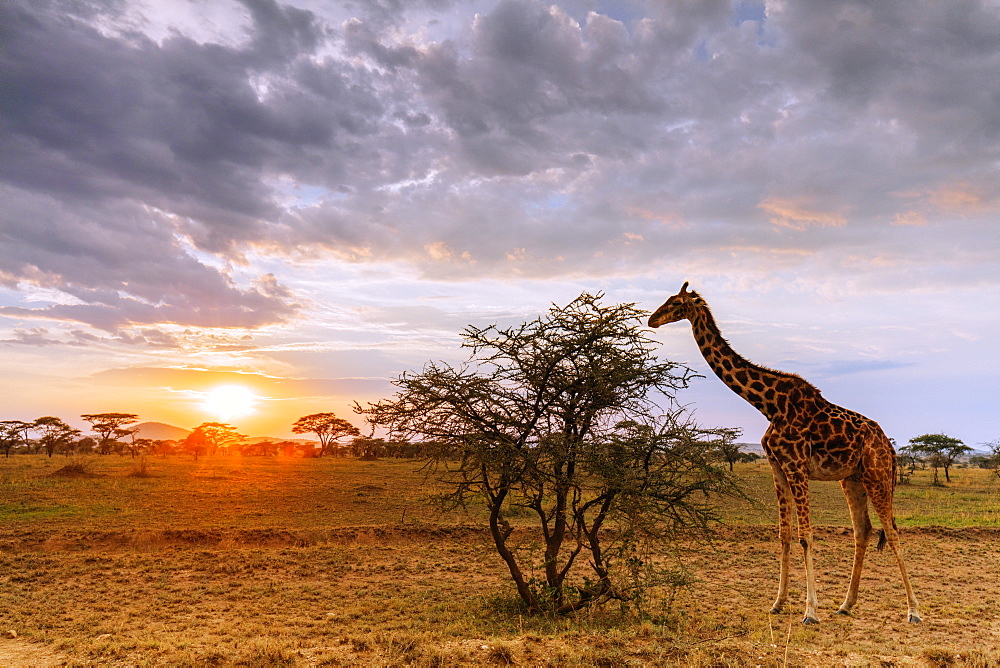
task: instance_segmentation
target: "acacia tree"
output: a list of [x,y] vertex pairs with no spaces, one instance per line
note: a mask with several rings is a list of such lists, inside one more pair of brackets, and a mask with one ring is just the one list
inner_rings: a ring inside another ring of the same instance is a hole
[[97,442],[93,437],[85,436],[76,441],[73,446],[74,453],[91,453],[97,448]]
[[92,425],[91,430],[98,434],[98,452],[103,455],[109,453],[116,442],[116,432],[120,432],[128,425],[138,422],[139,416],[135,414],[119,413],[101,413],[99,414],[84,414],[80,417]]
[[255,443],[244,443],[237,446],[241,454],[245,456],[273,456],[277,455],[279,448],[279,444],[269,440],[266,440]]
[[903,485],[908,485],[910,478],[915,471],[920,460],[915,451],[912,451],[910,445],[899,447],[894,438],[889,438],[890,442],[893,448],[897,453],[897,462],[898,484]]
[[41,432],[39,443],[50,458],[56,451],[68,447],[81,432],[77,429],[73,428],[57,417],[51,416],[39,417],[31,426],[31,430]]
[[708,444],[717,451],[719,455],[728,465],[730,473],[734,470],[734,463],[743,461],[746,457],[746,453],[741,452],[740,444],[735,441],[742,435],[742,430],[738,428],[726,428],[718,430],[718,438]]
[[194,454],[196,460],[200,454],[206,453],[212,455],[221,450],[228,451],[231,447],[240,443],[245,439],[246,435],[238,433],[236,429],[227,423],[207,422],[196,427],[184,440],[182,448]]
[[149,451],[160,456],[165,457],[169,454],[173,454],[177,449],[178,445],[177,441],[169,439],[154,439],[149,446]]
[[120,454],[124,455],[124,451],[128,449],[133,459],[146,447],[151,443],[151,439],[137,438],[139,430],[136,426],[132,428],[122,428],[116,429],[113,433],[115,440],[121,444],[121,449]]
[[989,455],[983,458],[982,467],[992,471],[1000,478],[1000,439],[999,439],[992,442],[983,444],[989,449],[990,453]]
[[946,481],[950,483],[949,469],[959,457],[967,453],[972,452],[972,448],[964,444],[961,440],[941,434],[924,434],[910,439],[907,450],[911,453],[924,455],[928,464],[934,468],[934,479],[932,484],[939,485],[938,472],[939,467],[944,469]]
[[349,422],[337,417],[333,412],[324,412],[305,416],[298,419],[294,424],[292,428],[293,433],[301,434],[306,433],[315,433],[320,441],[320,448],[318,456],[329,454],[332,444],[342,437],[351,436],[360,436],[360,430]]
[[[385,426],[393,436],[420,440],[447,490],[439,499],[448,506],[462,505],[474,497],[485,502],[492,540],[528,610],[567,613],[609,598],[632,600],[650,583],[632,577],[652,563],[640,557],[652,541],[669,543],[680,533],[689,536],[706,529],[715,516],[702,491],[737,493],[726,471],[710,463],[708,449],[698,445],[719,433],[695,428],[677,408],[661,415],[676,391],[686,386],[693,372],[675,363],[658,361],[653,355],[654,343],[640,326],[643,312],[630,305],[604,306],[599,295],[583,294],[565,307],[552,307],[544,317],[510,328],[468,326],[463,333],[463,347],[471,350],[469,362],[456,368],[444,363],[428,363],[420,373],[405,373],[394,383],[399,389],[393,399],[354,408],[374,426]],[[514,533],[515,516],[531,516],[541,549],[532,551],[533,541],[519,542]],[[537,567],[544,576],[539,582],[528,575]]]
[[0,421],[0,446],[4,451],[5,457],[9,457],[10,450],[15,446],[20,445],[27,445],[28,440],[28,436],[33,424],[17,420],[7,420],[5,421]]
[[133,432],[132,437],[128,446],[133,459],[140,454],[144,454],[148,452],[153,452],[156,442],[154,439],[146,438],[135,438],[134,429]]

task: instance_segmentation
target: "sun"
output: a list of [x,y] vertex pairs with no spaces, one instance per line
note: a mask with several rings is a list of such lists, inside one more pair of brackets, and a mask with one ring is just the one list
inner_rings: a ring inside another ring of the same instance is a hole
[[246,387],[238,385],[226,385],[217,387],[206,393],[202,406],[207,413],[217,416],[223,423],[235,417],[248,415],[254,412],[258,396]]

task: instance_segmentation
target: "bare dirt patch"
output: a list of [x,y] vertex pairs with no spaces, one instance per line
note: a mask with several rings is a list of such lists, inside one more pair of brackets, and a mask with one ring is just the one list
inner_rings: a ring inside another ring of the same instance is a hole
[[54,651],[44,646],[18,639],[4,637],[0,639],[0,666],[7,668],[46,668],[67,665],[70,661],[70,657]]

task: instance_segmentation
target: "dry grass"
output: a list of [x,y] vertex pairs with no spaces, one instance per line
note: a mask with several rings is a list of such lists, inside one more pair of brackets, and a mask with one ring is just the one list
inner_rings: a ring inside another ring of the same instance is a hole
[[[475,514],[438,517],[421,501],[431,489],[411,463],[264,459],[148,459],[146,477],[131,477],[132,460],[96,457],[88,463],[96,478],[49,477],[66,462],[35,457],[18,457],[0,462],[0,629],[16,631],[17,639],[0,639],[0,665],[296,665],[568,665],[821,666],[913,665],[1000,666],[1000,539],[996,485],[976,471],[956,471],[951,488],[929,488],[918,474],[898,495],[905,550],[926,622],[918,626],[905,623],[905,601],[890,554],[870,552],[855,617],[833,615],[846,587],[852,545],[838,485],[815,485],[821,626],[811,629],[798,624],[803,591],[794,588],[788,615],[766,615],[776,584],[776,555],[769,483],[765,470],[748,464],[738,472],[763,503],[726,507],[733,525],[685,560],[699,580],[669,607],[651,600],[645,618],[610,607],[567,619],[527,618],[519,614],[499,563]],[[949,526],[919,525],[926,508],[947,516]],[[802,587],[801,559],[793,559],[792,586]]]

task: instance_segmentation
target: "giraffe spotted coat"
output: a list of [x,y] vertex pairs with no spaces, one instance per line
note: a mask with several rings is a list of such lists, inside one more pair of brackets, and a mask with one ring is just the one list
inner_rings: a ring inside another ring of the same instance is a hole
[[793,512],[797,523],[798,540],[803,549],[807,582],[804,624],[818,623],[809,502],[809,480],[839,480],[848,503],[854,528],[855,554],[848,594],[837,612],[848,615],[856,602],[865,552],[874,533],[868,510],[869,502],[881,521],[882,531],[878,547],[887,542],[896,558],[907,599],[909,622],[921,622],[920,612],[905,569],[893,512],[896,454],[878,423],[862,415],[827,401],[816,387],[799,376],[770,369],[749,362],[733,350],[722,335],[706,302],[684,284],[679,293],[671,297],[649,317],[649,326],[655,327],[687,319],[699,348],[708,365],[721,380],[765,416],[770,424],[761,442],[772,470],[779,511],[780,565],[778,594],[771,612],[779,612],[787,602],[789,561]]

